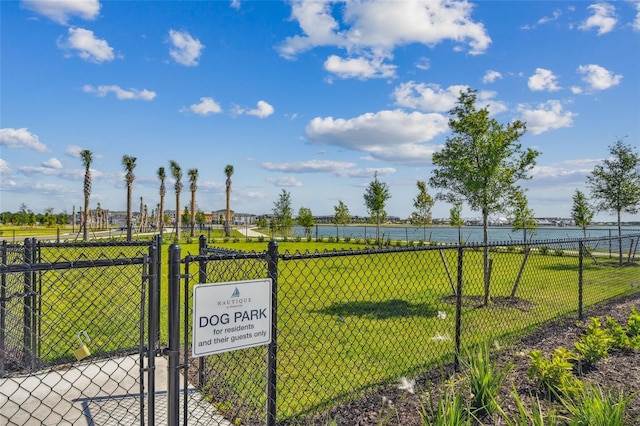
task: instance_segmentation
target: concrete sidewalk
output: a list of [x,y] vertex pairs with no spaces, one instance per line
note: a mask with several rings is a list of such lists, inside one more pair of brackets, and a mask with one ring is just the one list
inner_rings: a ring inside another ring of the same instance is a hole
[[[144,409],[141,414],[140,397],[140,368],[138,355],[80,364],[64,369],[23,376],[0,379],[0,424],[21,426],[28,425],[112,425],[116,426],[140,424],[141,416],[148,422],[147,408],[148,404],[147,398],[148,373],[144,374]],[[189,425],[219,425],[230,426],[230,423],[217,413],[214,407],[203,399],[196,391],[194,387],[190,386],[187,390],[188,397]],[[163,357],[156,358],[155,417],[157,424],[167,424],[167,360]],[[185,391],[181,389],[179,408],[182,412]]]

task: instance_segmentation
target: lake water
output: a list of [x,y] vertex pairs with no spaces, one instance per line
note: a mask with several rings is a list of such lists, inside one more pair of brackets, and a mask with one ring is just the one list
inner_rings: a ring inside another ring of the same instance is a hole
[[[380,226],[380,235],[383,240],[401,241],[436,241],[446,243],[458,243],[458,228],[445,226],[429,227],[425,228],[409,226]],[[338,232],[340,238],[347,237],[365,239],[374,239],[376,235],[376,227],[372,225],[360,226],[342,226],[338,227],[331,225],[317,225],[312,228],[312,234],[313,238],[334,236],[335,238]],[[538,227],[532,232],[527,230],[527,240],[549,240],[583,238],[583,229],[575,227],[559,227]],[[523,231],[513,231],[509,226],[489,227],[489,240],[493,242],[523,241]],[[483,228],[479,226],[463,226],[461,230],[462,240],[466,242],[483,242]],[[587,238],[608,237],[617,235],[618,231],[616,227],[593,227],[587,229]],[[640,227],[627,226],[622,228],[623,234],[640,233]],[[304,236],[304,228],[297,226],[293,226],[293,236]]]

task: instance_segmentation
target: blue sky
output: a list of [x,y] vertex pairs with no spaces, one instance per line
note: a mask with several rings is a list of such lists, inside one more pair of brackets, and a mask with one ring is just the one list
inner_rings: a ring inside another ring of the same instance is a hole
[[[293,210],[308,206],[315,215],[333,214],[333,206],[344,200],[352,215],[367,215],[363,195],[375,172],[391,189],[386,212],[406,219],[412,212],[417,180],[429,181],[433,167],[430,156],[446,142],[448,113],[461,90],[471,86],[499,122],[526,121],[528,130],[519,142],[541,152],[531,180],[523,183],[535,216],[570,216],[571,198],[576,188],[588,193],[586,177],[619,137],[636,148],[640,145],[640,3],[636,1],[485,1],[467,2],[431,0],[367,1],[144,1],[1,0],[0,158],[0,211],[17,211],[23,203],[33,211],[69,212],[83,204],[83,168],[78,152],[83,148],[93,151],[91,205],[117,211],[127,208],[122,155],[137,157],[133,187],[134,209],[138,208],[140,196],[151,211],[159,203],[157,169],[177,160],[183,171],[182,207],[189,202],[187,169],[198,168],[197,206],[204,211],[223,209],[225,202],[225,165],[233,165],[231,208],[239,213],[270,213],[282,190],[290,191]],[[448,217],[450,205],[438,201],[433,209],[433,217]],[[175,209],[173,182],[169,177],[165,209]],[[464,209],[466,218],[480,214]],[[615,219],[603,213],[598,219]]]

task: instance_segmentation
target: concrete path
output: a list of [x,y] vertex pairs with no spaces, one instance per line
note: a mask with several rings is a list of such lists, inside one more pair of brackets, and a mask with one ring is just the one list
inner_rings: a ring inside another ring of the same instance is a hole
[[[147,401],[147,387],[144,388],[145,404],[142,410],[140,404],[140,369],[138,355],[74,365],[65,369],[23,376],[0,379],[0,424],[21,426],[52,425],[88,425],[92,426],[111,425],[115,426],[140,424],[141,415],[145,420],[144,424],[148,424]],[[187,390],[189,415],[189,425],[218,425],[230,426],[230,423],[217,413],[214,407],[203,399],[191,385]],[[157,425],[167,424],[167,363],[165,357],[157,357],[156,361],[155,418]],[[182,412],[184,392],[182,389],[179,407]],[[144,381],[148,385],[148,374],[145,372]]]

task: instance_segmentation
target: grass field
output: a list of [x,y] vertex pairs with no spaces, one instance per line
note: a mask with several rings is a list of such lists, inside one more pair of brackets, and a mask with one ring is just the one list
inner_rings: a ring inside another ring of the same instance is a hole
[[[435,249],[329,257],[300,256],[278,262],[278,419],[297,417],[333,404],[379,384],[397,381],[401,376],[412,376],[451,359],[454,351],[456,307],[451,298],[457,277],[457,249]],[[495,339],[503,345],[549,320],[569,315],[575,319],[578,306],[578,260],[575,252],[559,246],[563,254],[553,248],[545,255],[533,250],[522,270],[513,306],[499,302],[510,298],[525,256],[517,250],[492,249],[491,293],[495,303],[480,308],[478,302],[484,294],[481,249],[465,249],[463,259],[463,300],[460,337],[463,347]],[[86,329],[92,339],[92,353],[137,348],[139,333],[142,273],[140,264],[123,266],[51,271],[42,274],[42,318],[43,356],[46,360],[69,359],[77,344],[75,332]],[[238,416],[252,417],[264,410],[265,368],[265,347],[259,347],[207,357],[207,374],[213,381],[208,388],[217,404],[238,410]],[[623,268],[594,263],[590,259],[583,267],[584,307],[638,290],[629,283],[640,282],[638,268]],[[266,265],[256,261],[223,261],[208,263],[208,281],[255,279],[266,276]],[[280,253],[320,252],[331,249],[363,249],[363,245],[341,243],[281,241],[278,245]],[[101,253],[96,249],[75,249],[67,254],[59,250],[48,260],[132,256],[131,252]],[[251,252],[264,252],[268,242],[245,242],[237,236],[225,242],[223,238],[210,245]],[[163,264],[161,282],[161,317],[166,322],[168,269]],[[181,256],[198,254],[198,243],[181,243]],[[196,265],[187,284],[190,289],[198,282]],[[167,326],[163,321],[160,339],[167,342]],[[166,238],[161,255],[166,266],[168,242]],[[136,253],[144,252],[144,247],[135,247]],[[16,312],[16,321],[21,320],[21,311]]]

